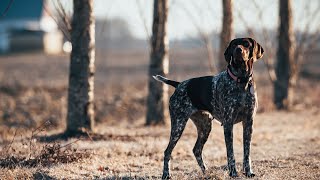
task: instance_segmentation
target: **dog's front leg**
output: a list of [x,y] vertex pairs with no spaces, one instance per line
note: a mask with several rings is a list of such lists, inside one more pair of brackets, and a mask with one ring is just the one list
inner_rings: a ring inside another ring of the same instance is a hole
[[234,153],[233,148],[233,124],[231,120],[224,125],[224,131],[225,141],[227,152],[227,157],[228,165],[229,175],[232,177],[237,177],[238,175],[236,170],[235,161]]
[[255,175],[252,170],[251,167],[250,149],[251,144],[251,140],[253,128],[253,120],[252,116],[247,119],[247,120],[242,122],[243,124],[243,151],[244,155],[243,160],[243,168],[244,174],[248,177],[254,177]]

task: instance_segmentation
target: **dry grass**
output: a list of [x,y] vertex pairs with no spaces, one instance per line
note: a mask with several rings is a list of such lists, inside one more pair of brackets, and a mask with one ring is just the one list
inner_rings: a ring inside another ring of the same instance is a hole
[[[168,142],[170,130],[169,126],[144,127],[147,68],[147,55],[136,52],[122,53],[113,52],[108,56],[98,56],[97,61],[96,86],[96,116],[98,133],[79,139],[75,138],[67,140],[61,139],[48,142],[65,128],[68,69],[68,56],[48,56],[40,54],[23,54],[0,57],[0,148],[1,152],[0,165],[0,179],[113,179],[156,179],[161,177],[163,152]],[[258,63],[256,67],[255,80],[258,84],[259,106],[259,112],[256,117],[252,148],[253,167],[258,179],[319,179],[320,175],[320,104],[320,86],[315,79],[301,79],[298,84],[297,94],[295,104],[295,110],[291,112],[275,112],[272,102],[272,87],[262,66]],[[214,123],[212,132],[204,149],[204,160],[208,167],[207,175],[202,175],[191,150],[196,140],[196,131],[192,123],[188,123],[186,130],[173,153],[172,170],[173,179],[229,179],[225,170],[226,158],[223,131],[219,124]],[[194,76],[209,75],[205,57],[195,53],[179,53],[171,54],[172,72],[169,77],[181,80]],[[238,169],[240,173],[242,158],[242,130],[241,125],[236,125],[234,135],[235,151]],[[241,174],[240,179],[245,178]]]
[[[84,158],[88,158],[90,154],[87,151],[83,152],[77,152],[77,150],[68,148],[61,150],[65,147],[60,145],[62,144],[57,143],[54,143],[52,144],[47,144],[42,147],[42,149],[39,154],[35,155],[35,156],[30,154],[28,157],[18,157],[14,155],[10,155],[6,152],[7,157],[0,159],[0,167],[5,168],[11,169],[24,167],[29,168],[40,166],[46,167],[61,163],[67,163],[78,162],[82,159]],[[12,149],[13,152],[17,151],[14,149]]]
[[[0,173],[3,180],[12,177],[31,177],[43,175],[45,177],[74,179],[83,178],[96,179],[94,178],[138,179],[161,178],[163,151],[168,143],[169,133],[169,127],[142,127],[142,120],[132,123],[124,123],[117,125],[101,124],[98,129],[100,136],[92,141],[88,138],[80,140],[72,139],[67,141],[61,140],[55,142],[59,146],[45,142],[37,141],[33,142],[34,149],[41,149],[40,147],[49,147],[53,149],[71,143],[70,148],[75,149],[74,156],[78,153],[89,154],[89,156],[80,156],[79,161],[64,161],[59,159],[53,160],[44,158],[44,162],[33,165],[24,165],[25,160],[19,161],[19,166],[1,168]],[[258,179],[317,179],[320,174],[320,138],[319,134],[320,124],[320,112],[316,109],[297,112],[273,112],[258,114],[255,123],[252,152],[253,167]],[[192,153],[192,149],[196,139],[196,129],[190,121],[183,135],[173,153],[172,172],[173,179],[195,179],[207,177],[217,179],[228,179],[224,166],[226,162],[226,155],[222,128],[218,123],[214,123],[212,132],[204,149],[204,159],[208,167],[208,173],[203,176]],[[242,130],[241,125],[236,125],[234,133],[235,152],[238,170],[241,171],[242,153]],[[16,151],[8,151],[9,155],[27,157],[29,152],[28,147],[24,148],[23,143],[24,139],[14,141],[10,148]],[[58,152],[52,153],[43,153],[51,150],[43,150],[38,153],[41,157],[51,157]],[[41,135],[51,136],[53,132],[41,132]],[[65,153],[61,152],[61,156],[65,157]],[[0,162],[3,167],[3,158]],[[245,177],[241,175],[241,180]]]

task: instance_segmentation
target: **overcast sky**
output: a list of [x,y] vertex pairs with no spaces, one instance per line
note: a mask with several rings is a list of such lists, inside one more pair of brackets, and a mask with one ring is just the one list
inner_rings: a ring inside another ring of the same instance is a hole
[[[220,32],[222,21],[222,7],[221,0],[169,0],[169,6],[168,33],[170,39],[180,39],[180,38],[196,36],[198,34],[197,25],[203,32]],[[152,18],[153,4],[153,0],[94,0],[95,8],[94,10],[97,17],[108,18],[120,17],[128,21],[129,26],[134,35],[141,38],[146,38],[146,31],[143,25],[143,20],[144,18],[149,32],[151,33]],[[234,0],[234,7],[233,11],[234,21],[234,28],[236,32],[242,32],[245,28],[245,22],[250,27],[254,29],[258,29],[262,27],[266,27],[270,29],[278,27],[278,0]],[[320,8],[320,0],[293,0],[294,18],[294,24],[295,28],[303,29],[310,16],[306,12],[317,12]],[[316,13],[317,16],[314,16],[312,26],[308,29],[314,29],[319,26],[320,21],[320,13]],[[263,14],[262,19],[259,19],[259,12]],[[312,11],[306,11],[309,7]]]

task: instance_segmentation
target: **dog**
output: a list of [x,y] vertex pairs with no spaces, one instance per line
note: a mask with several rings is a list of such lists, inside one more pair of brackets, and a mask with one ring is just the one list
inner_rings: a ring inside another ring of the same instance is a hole
[[171,120],[171,133],[169,143],[164,153],[164,163],[162,179],[166,179],[170,178],[169,167],[169,163],[172,151],[181,136],[189,118],[193,121],[196,126],[198,135],[193,151],[195,158],[203,173],[205,173],[206,169],[202,157],[202,149],[207,140],[211,130],[212,120],[216,119],[223,126],[227,155],[227,163],[230,177],[237,177],[238,175],[236,168],[233,147],[233,125],[242,121],[243,127],[243,146],[244,150],[243,161],[243,172],[246,177],[254,177],[255,175],[252,170],[250,155],[250,149],[254,118],[258,105],[257,95],[253,78],[253,63],[263,56],[264,51],[261,45],[251,38],[237,38],[230,42],[224,53],[225,59],[228,64],[226,70],[215,76],[206,76],[189,79],[182,82],[173,81],[159,75],[153,76],[154,79],[172,86],[176,88],[173,94],[170,98],[169,104],[169,108]]

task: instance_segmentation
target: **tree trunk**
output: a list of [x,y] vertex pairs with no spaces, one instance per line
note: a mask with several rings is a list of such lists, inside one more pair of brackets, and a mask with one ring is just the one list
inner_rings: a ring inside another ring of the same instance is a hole
[[233,35],[233,30],[232,26],[233,22],[233,17],[232,13],[233,5],[233,0],[222,0],[223,8],[223,19],[222,30],[220,34],[220,48],[218,64],[219,71],[225,70],[226,68],[227,63],[224,56],[224,52],[227,47],[229,43],[232,39]]
[[94,74],[95,68],[94,64],[95,58],[95,21],[93,15],[93,0],[73,0],[74,12],[72,22],[72,30],[71,35],[72,47],[69,77],[68,100],[67,126],[66,133],[71,136],[83,133],[83,131],[92,131],[94,127],[94,106],[93,102],[94,98]]
[[162,75],[166,75],[169,69],[168,48],[167,26],[168,8],[168,0],[154,0],[154,5],[153,24],[152,28],[151,49],[150,61],[149,70],[149,83],[148,87],[149,89],[149,93],[147,99],[147,104],[146,125],[157,124],[164,124],[165,120],[168,116],[168,86],[153,79],[152,76],[157,74]]
[[296,84],[298,73],[294,57],[295,51],[295,42],[293,24],[293,18],[292,13],[291,0],[280,0],[280,9],[279,13],[280,19],[279,36],[276,67],[276,73],[277,79],[274,84],[274,103],[278,109],[290,109],[293,103],[294,89]]

